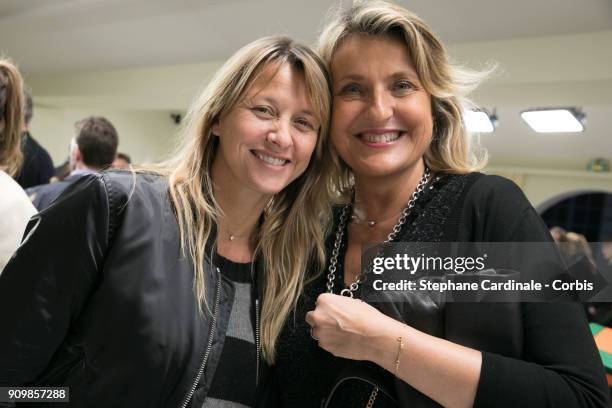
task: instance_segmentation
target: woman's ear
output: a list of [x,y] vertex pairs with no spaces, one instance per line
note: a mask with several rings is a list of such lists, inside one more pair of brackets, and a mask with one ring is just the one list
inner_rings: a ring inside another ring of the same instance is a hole
[[219,119],[216,119],[211,128],[212,135],[215,136],[219,137],[221,134],[221,127]]

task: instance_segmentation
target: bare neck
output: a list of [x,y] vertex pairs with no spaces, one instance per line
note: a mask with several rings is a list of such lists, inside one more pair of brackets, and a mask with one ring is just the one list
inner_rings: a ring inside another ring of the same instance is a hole
[[256,245],[256,234],[260,218],[269,199],[269,196],[233,186],[229,183],[217,182],[213,178],[215,199],[223,212],[217,226],[217,250],[220,255],[235,262],[248,262],[252,261]]
[[251,191],[236,191],[229,186],[221,186],[215,185],[214,192],[217,202],[223,211],[223,215],[220,220],[221,226],[228,229],[236,236],[241,236],[253,232],[256,228],[262,213],[268,201],[269,197],[264,195],[256,195]]
[[102,170],[102,168],[90,166],[87,166],[84,162],[80,161],[77,161],[75,164],[74,170],[83,170],[98,171]]
[[423,174],[425,167],[422,159],[413,166],[405,171],[394,175],[387,175],[383,177],[366,177],[359,175],[355,175],[356,207],[362,211],[367,219],[374,220],[380,220],[385,219],[401,211],[408,201],[415,190]]

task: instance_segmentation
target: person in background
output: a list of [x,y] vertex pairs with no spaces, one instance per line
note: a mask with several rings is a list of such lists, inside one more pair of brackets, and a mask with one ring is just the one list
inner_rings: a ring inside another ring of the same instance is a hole
[[12,177],[18,172],[21,165],[22,155],[20,148],[21,131],[23,118],[22,109],[23,105],[22,86],[22,81],[19,71],[9,60],[0,59],[0,274],[21,241],[27,223],[31,216],[36,212],[30,201],[22,189]]
[[602,267],[612,268],[612,234],[607,234],[609,235],[605,235],[601,242],[600,247],[600,256],[602,264]]
[[53,203],[68,186],[81,177],[110,167],[115,157],[118,144],[118,134],[112,123],[103,117],[91,116],[76,123],[77,136],[72,139],[70,145],[70,175],[61,181],[49,184],[45,184],[25,190],[37,209],[41,211]]
[[130,156],[124,153],[119,152],[116,157],[112,164],[112,168],[119,169],[129,169],[131,166],[131,160]]
[[554,241],[559,244],[560,252],[567,266],[570,265],[576,261],[584,257],[593,268],[593,273],[595,268],[595,260],[593,256],[593,253],[585,236],[575,232],[569,232],[560,227],[554,227],[549,230]]
[[[560,227],[556,226],[550,229],[550,233],[557,245],[560,253],[571,276],[577,279],[586,279],[590,281],[594,280],[595,275],[602,273],[598,268],[591,248],[585,236],[575,232],[569,232]],[[610,302],[601,302],[601,300],[610,298],[609,282],[602,290],[591,299],[596,301],[583,303],[588,321],[609,326],[611,316],[610,313]]]
[[22,166],[15,180],[25,189],[42,184],[49,183],[54,174],[54,169],[52,160],[49,154],[32,136],[29,131],[29,124],[33,115],[33,103],[31,93],[27,88],[24,92],[25,101],[23,114],[24,118],[23,122],[21,147],[23,154],[23,161]]
[[601,241],[596,249],[595,260],[599,272],[605,279],[608,283],[605,289],[600,292],[592,299],[593,303],[592,304],[596,310],[594,321],[603,325],[610,327],[612,327],[612,302],[609,301],[612,299],[612,234],[604,234],[602,236]]
[[566,230],[561,227],[557,226],[553,226],[555,227],[550,228],[550,233],[552,237],[555,242],[561,242],[567,232],[566,231]]
[[71,170],[70,167],[70,157],[68,156],[65,161],[54,169],[54,175],[50,181],[52,183],[63,180],[70,175]]

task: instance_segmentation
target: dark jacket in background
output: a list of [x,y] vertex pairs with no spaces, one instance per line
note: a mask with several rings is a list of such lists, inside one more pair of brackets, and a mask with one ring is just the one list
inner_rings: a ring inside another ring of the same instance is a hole
[[83,176],[85,174],[81,174],[77,175],[72,175],[67,177],[63,180],[49,184],[44,184],[26,189],[26,193],[30,198],[38,211],[42,211],[53,203],[68,186]]
[[49,180],[55,175],[52,159],[46,150],[31,136],[29,132],[25,132],[22,137],[22,150],[24,158],[23,164],[16,180],[24,189],[31,187],[49,183]]

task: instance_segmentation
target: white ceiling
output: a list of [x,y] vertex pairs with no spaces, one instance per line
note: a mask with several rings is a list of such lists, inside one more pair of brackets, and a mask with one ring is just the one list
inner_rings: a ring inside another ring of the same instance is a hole
[[[176,109],[184,106],[186,89],[193,90],[193,84],[180,77],[189,71],[194,78],[203,63],[217,64],[245,44],[263,35],[284,34],[313,44],[325,13],[337,2],[322,1],[272,0],[0,0],[0,50],[16,60],[31,82],[39,103],[60,106],[117,102],[116,94],[122,94],[121,100],[131,108]],[[399,2],[425,19],[437,32],[452,52],[468,62],[494,60],[500,63],[499,74],[477,94],[476,100],[488,108],[496,108],[501,124],[495,133],[482,136],[482,144],[489,150],[493,164],[559,166],[569,162],[574,167],[583,166],[591,157],[602,156],[612,160],[612,0],[400,0]],[[520,110],[531,106],[578,105],[587,113],[587,131],[581,134],[561,135],[538,135],[530,131],[518,116]],[[187,64],[181,73],[167,76],[172,86],[148,78],[164,78],[167,73],[159,66]],[[121,89],[113,88],[113,72],[117,72],[116,78],[130,76],[130,82],[120,82]],[[101,70],[109,78],[88,89],[89,84]],[[62,92],[72,86],[72,94]]]
[[[336,2],[320,0],[305,1],[269,0],[243,1],[233,0],[1,0],[0,5],[0,49],[12,56],[26,73],[45,73],[90,70],[199,62],[224,59],[241,46],[260,36],[281,33],[312,43],[315,38],[323,16]],[[612,0],[403,0],[399,2],[424,18],[448,44],[612,30]]]

